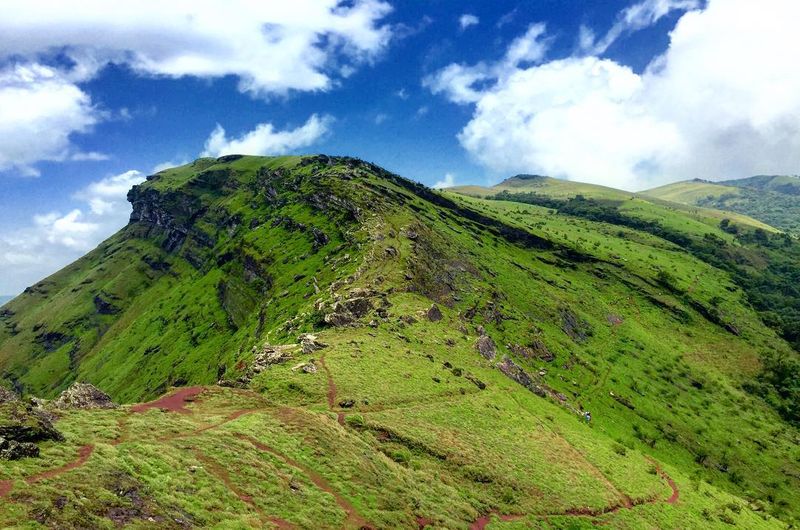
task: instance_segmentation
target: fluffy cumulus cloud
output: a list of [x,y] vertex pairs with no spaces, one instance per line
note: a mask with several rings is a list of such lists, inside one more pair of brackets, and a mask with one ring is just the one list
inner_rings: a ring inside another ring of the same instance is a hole
[[144,174],[133,170],[93,182],[73,195],[77,206],[66,212],[48,212],[34,215],[28,225],[16,230],[4,231],[0,236],[0,293],[17,293],[27,286],[66,265],[93,248],[109,235],[126,224],[131,210],[125,198],[129,189],[144,180]]
[[238,77],[240,90],[258,98],[295,92],[329,90],[359,65],[374,59],[385,49],[392,35],[392,28],[380,22],[392,8],[381,0],[297,0],[292,2],[232,0],[221,9],[219,2],[209,0],[179,1],[143,0],[135,2],[96,0],[69,2],[58,0],[5,0],[0,21],[0,60],[11,66],[0,72],[0,172],[14,167],[27,174],[36,174],[33,164],[39,160],[90,160],[104,157],[101,153],[76,154],[69,136],[89,131],[103,117],[81,86],[109,63],[125,65],[140,75],[177,78],[187,76],[206,78]]
[[332,122],[332,118],[328,116],[320,116],[313,114],[305,124],[295,129],[282,131],[276,130],[271,123],[261,123],[252,130],[236,138],[228,138],[225,130],[218,124],[207,140],[202,156],[217,157],[230,154],[273,155],[282,154],[311,145],[327,133]]
[[62,75],[58,70],[38,64],[17,64],[0,71],[0,171],[15,168],[24,175],[39,175],[33,164],[41,160],[88,159],[102,157],[100,153],[82,153],[71,148],[70,135],[77,132],[87,132],[101,117],[101,113],[94,108],[88,95]]
[[[525,61],[514,63],[513,49],[524,49],[524,42],[514,42],[504,58],[495,63],[447,66],[423,83],[457,103],[474,105],[474,115],[459,135],[460,142],[477,161],[496,172],[532,172],[632,189],[684,178],[737,177],[762,173],[797,173],[800,166],[800,71],[793,66],[800,54],[800,41],[795,36],[796,21],[800,19],[800,3],[793,0],[711,0],[701,9],[689,1],[647,0],[621,13],[615,26],[604,39],[584,38],[584,53],[548,62],[544,54],[528,53]],[[670,36],[669,48],[640,74],[601,55],[604,48],[625,33],[649,25],[674,9],[692,9],[682,14]],[[531,49],[541,49],[546,40],[541,33],[528,40]]]

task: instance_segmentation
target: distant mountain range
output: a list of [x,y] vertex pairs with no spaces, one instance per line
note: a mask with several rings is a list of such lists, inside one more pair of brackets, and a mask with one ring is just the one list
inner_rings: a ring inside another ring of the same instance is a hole
[[698,179],[671,184],[643,192],[647,196],[685,204],[736,212],[750,216],[782,230],[795,234],[800,234],[800,176],[756,176],[751,178],[713,182]]

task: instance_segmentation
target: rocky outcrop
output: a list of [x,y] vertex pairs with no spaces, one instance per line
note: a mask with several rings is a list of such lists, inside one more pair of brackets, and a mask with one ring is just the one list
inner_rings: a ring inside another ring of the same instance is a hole
[[490,337],[486,335],[482,335],[476,340],[475,347],[480,354],[485,358],[489,360],[493,360],[496,356],[496,346],[494,341]]
[[109,396],[91,384],[76,382],[71,385],[68,389],[61,393],[57,399],[53,401],[53,406],[59,409],[107,409],[116,408],[117,406]]
[[351,290],[348,296],[333,303],[324,317],[324,322],[329,325],[337,327],[349,325],[354,323],[368,314],[374,308],[371,298],[375,297],[376,293],[372,290],[361,288],[357,288]]
[[303,354],[308,354],[312,353],[326,347],[326,345],[318,341],[316,335],[306,333],[299,336],[299,340]]
[[580,318],[572,310],[565,308],[561,308],[562,326],[562,330],[571,338],[576,342],[580,343],[584,342],[592,335],[593,331],[590,324],[585,320]]
[[50,416],[43,410],[23,401],[13,392],[0,388],[0,459],[11,460],[26,457],[38,457],[39,451],[34,442],[48,440],[62,441],[63,437],[54,427]]
[[529,359],[538,359],[545,362],[551,362],[555,359],[554,355],[541,340],[535,339],[527,346],[516,344],[509,344],[507,345],[510,351],[521,357]]
[[429,321],[433,322],[437,322],[442,320],[443,316],[442,312],[436,304],[433,304],[426,312],[426,316]]
[[497,364],[498,369],[505,375],[518,383],[540,397],[546,397],[547,393],[543,386],[534,381],[534,379],[510,358],[506,357],[501,362]]

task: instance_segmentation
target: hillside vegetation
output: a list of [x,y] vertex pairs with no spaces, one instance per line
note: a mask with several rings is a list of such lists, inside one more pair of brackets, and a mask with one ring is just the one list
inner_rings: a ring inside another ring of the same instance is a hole
[[773,317],[763,307],[797,268],[795,243],[746,219],[721,225],[716,213],[600,191],[598,197],[528,192],[483,198],[434,191],[350,157],[230,157],[205,159],[152,176],[128,195],[135,209],[129,225],[84,258],[28,289],[0,312],[0,375],[17,393],[52,398],[76,380],[91,382],[123,404],[153,399],[178,385],[193,402],[94,410],[55,411],[65,440],[40,442],[42,458],[0,463],[0,525],[71,527],[217,527],[390,528],[583,528],[605,523],[615,528],[781,528],[800,519],[800,432],[797,427],[798,356],[784,318],[800,296],[787,291]]
[[749,178],[716,182],[697,180],[675,183],[643,192],[647,196],[686,204],[731,211],[750,216],[795,235],[800,234],[800,176],[757,176]]

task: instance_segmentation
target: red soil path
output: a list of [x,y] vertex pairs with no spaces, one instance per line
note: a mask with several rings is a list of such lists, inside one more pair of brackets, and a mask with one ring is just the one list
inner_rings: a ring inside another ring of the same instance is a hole
[[53,478],[78,467],[84,465],[94,451],[94,446],[89,444],[81,447],[78,452],[78,457],[77,459],[58,468],[42,472],[25,479],[27,483],[32,484],[49,478]]
[[[329,369],[325,363],[324,354],[320,358],[320,364],[325,372],[326,372],[328,388],[327,395],[328,406],[331,411],[335,411],[337,390],[333,377]],[[344,426],[345,422],[345,414],[341,412],[337,412],[337,420],[340,425]]]
[[134,413],[138,413],[155,408],[183,414],[188,414],[192,411],[185,407],[187,403],[193,402],[198,395],[204,390],[204,387],[196,386],[181,388],[172,393],[162,397],[157,400],[132,406],[130,410]]
[[0,481],[0,499],[6,496],[12,491],[13,487],[13,481],[9,480]]
[[[633,500],[624,494],[620,503],[600,509],[582,508],[573,508],[561,513],[541,514],[535,514],[536,517],[573,516],[580,517],[596,517],[617,512],[623,509],[632,509],[637,506],[649,504],[665,503],[671,505],[676,503],[680,494],[677,485],[671,477],[661,469],[660,465],[652,458],[646,457],[656,468],[658,475],[668,483],[672,491],[671,495],[667,500],[651,499]],[[492,521],[492,517],[497,517],[500,521],[507,522],[517,521],[526,517],[526,515],[516,514],[509,514],[503,515],[493,511],[480,517],[470,525],[470,530],[484,530]]]
[[320,489],[332,495],[339,506],[344,510],[347,515],[345,526],[363,529],[372,527],[364,518],[360,516],[352,504],[342,496],[318,473],[312,469],[292,459],[269,446],[250,436],[243,434],[236,434],[235,436],[250,443],[259,450],[273,455],[282,460],[284,463],[301,471]]
[[227,470],[220,464],[203,453],[195,449],[195,455],[199,461],[203,462],[207,470],[216,477],[243,502],[247,504],[257,512],[262,522],[270,522],[280,529],[292,529],[296,527],[285,520],[275,517],[266,515],[262,509],[255,503],[252,497],[241,490],[233,483]]

